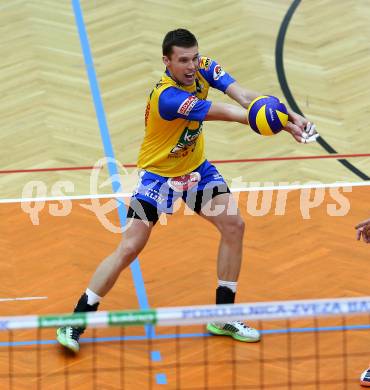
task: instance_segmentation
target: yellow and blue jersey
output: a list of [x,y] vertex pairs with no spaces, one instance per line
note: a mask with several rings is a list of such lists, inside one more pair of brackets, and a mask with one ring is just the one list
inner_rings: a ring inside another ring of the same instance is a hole
[[207,57],[200,57],[193,85],[189,86],[178,85],[171,77],[167,69],[161,79],[156,85],[148,98],[145,115],[145,135],[138,158],[138,167],[164,177],[177,177],[193,171],[205,161],[204,146],[204,137],[202,131],[203,122],[212,104],[207,98],[210,86],[224,92],[228,86],[235,81],[230,75],[223,70],[219,64]]

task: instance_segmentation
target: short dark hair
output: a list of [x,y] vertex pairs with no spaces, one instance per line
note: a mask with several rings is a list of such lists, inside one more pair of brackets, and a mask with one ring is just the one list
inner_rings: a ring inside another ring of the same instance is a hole
[[196,37],[189,31],[185,29],[179,29],[169,31],[165,36],[162,45],[162,52],[164,56],[170,56],[173,50],[173,46],[185,47],[186,48],[192,47],[198,45]]

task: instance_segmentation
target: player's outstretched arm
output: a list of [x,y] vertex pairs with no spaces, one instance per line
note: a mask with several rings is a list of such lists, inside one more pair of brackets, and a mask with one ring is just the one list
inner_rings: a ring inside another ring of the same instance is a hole
[[[298,142],[303,143],[307,143],[314,142],[320,135],[317,133],[315,125],[311,123],[307,119],[300,115],[289,109],[288,110],[288,114],[289,120],[287,126],[283,129],[290,133],[294,138]],[[248,108],[249,104],[257,97],[263,95],[247,89],[240,86],[236,81],[228,86],[225,92],[231,98],[240,104],[243,108]]]
[[234,105],[226,103],[218,103],[212,102],[209,110],[205,118],[205,121],[215,121],[213,120],[238,122],[244,124],[248,124],[247,112],[244,108]]
[[259,96],[263,95],[262,93],[258,93],[244,88],[239,84],[237,82],[233,82],[233,83],[229,85],[225,92],[230,98],[237,102],[243,107],[247,109],[252,101]]
[[370,219],[368,219],[364,221],[355,226],[357,240],[360,240],[362,236],[363,241],[367,243],[370,243]]

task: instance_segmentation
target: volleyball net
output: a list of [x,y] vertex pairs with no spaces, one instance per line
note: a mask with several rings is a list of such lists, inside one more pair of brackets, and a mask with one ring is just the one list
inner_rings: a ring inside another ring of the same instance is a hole
[[[133,390],[160,389],[192,390],[209,389],[344,389],[358,388],[358,379],[361,371],[367,367],[370,355],[370,297],[310,300],[225,305],[163,308],[155,309],[55,315],[0,317],[0,388],[12,390],[25,389],[118,389]],[[228,337],[210,335],[205,329],[206,323],[243,320],[260,330],[263,339],[258,343],[244,343]],[[70,354],[55,341],[55,328],[66,325],[88,327],[81,339],[81,348],[78,355]]]

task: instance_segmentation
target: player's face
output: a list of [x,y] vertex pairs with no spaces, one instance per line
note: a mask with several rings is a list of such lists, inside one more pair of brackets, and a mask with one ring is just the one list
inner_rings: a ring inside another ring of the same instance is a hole
[[198,45],[190,48],[186,48],[175,46],[173,46],[173,51],[170,57],[164,56],[163,61],[170,73],[172,77],[179,83],[183,85],[188,86],[193,84],[195,80],[195,73],[198,68],[198,59],[199,55],[198,50]]

